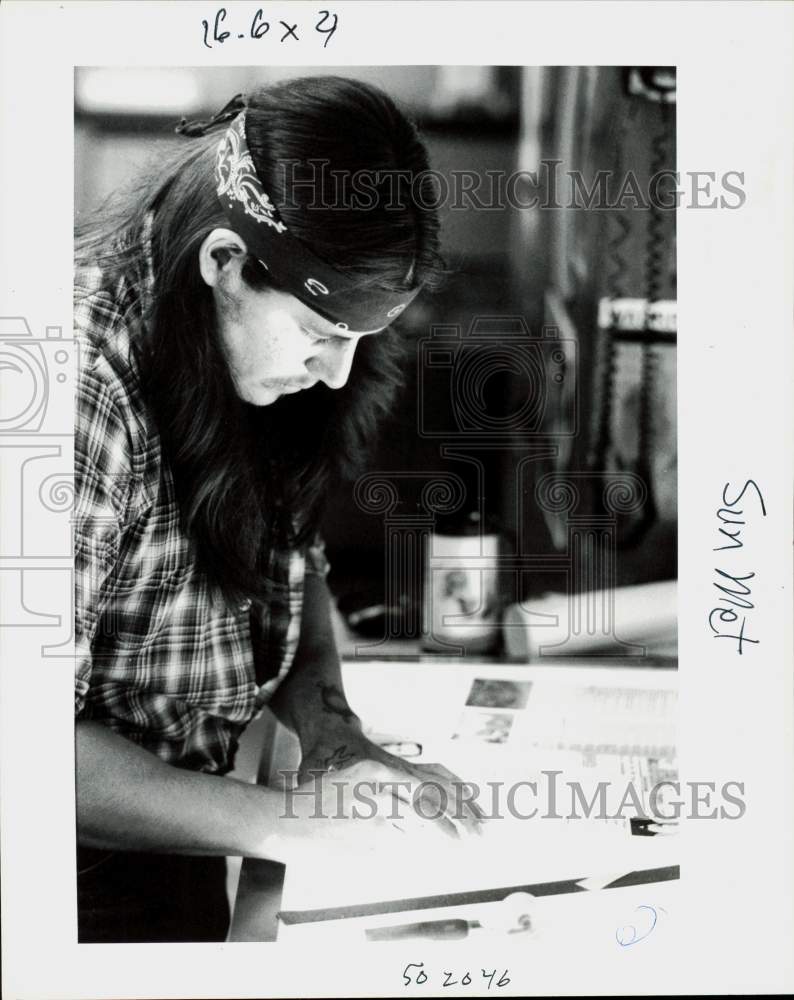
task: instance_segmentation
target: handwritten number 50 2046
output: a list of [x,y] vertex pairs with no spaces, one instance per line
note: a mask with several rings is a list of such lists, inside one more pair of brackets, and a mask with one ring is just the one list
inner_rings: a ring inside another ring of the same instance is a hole
[[[205,47],[212,48],[214,44],[224,44],[232,35],[232,30],[222,30],[227,17],[227,10],[222,7],[217,10],[210,34],[210,23],[206,20],[202,20],[203,32],[203,43]],[[323,48],[325,48],[338,27],[338,15],[327,10],[318,10],[319,19],[314,26],[314,30],[325,36]],[[248,30],[248,36],[244,33],[238,33],[236,38],[246,38],[261,39],[271,30],[271,23],[265,19],[261,8],[256,10]],[[278,27],[274,27],[274,35],[281,29],[280,42],[284,43],[288,38],[299,42],[298,24],[279,20]]]
[[[426,971],[424,962],[406,964],[402,974],[404,986],[423,985],[435,975],[431,972]],[[462,975],[444,970],[442,987],[448,987],[457,985],[468,986],[474,981],[470,972],[465,970]],[[497,972],[496,968],[489,972],[482,968],[482,978],[486,980],[488,984],[486,989],[490,990],[493,985],[499,988],[507,986],[511,981],[506,968],[494,983]],[[460,979],[453,979],[455,974],[460,975]]]

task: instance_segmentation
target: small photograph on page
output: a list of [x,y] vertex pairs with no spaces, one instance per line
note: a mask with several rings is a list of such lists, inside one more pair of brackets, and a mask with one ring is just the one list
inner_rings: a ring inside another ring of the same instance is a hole
[[466,706],[484,707],[506,709],[521,709],[526,706],[532,684],[528,682],[516,682],[507,680],[475,678],[466,702]]

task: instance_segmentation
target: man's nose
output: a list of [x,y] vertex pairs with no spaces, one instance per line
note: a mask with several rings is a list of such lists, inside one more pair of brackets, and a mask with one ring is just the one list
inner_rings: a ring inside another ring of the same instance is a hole
[[315,358],[313,368],[316,375],[331,389],[341,389],[347,382],[351,369],[356,347],[356,341],[352,339],[335,340],[323,345],[323,348]]

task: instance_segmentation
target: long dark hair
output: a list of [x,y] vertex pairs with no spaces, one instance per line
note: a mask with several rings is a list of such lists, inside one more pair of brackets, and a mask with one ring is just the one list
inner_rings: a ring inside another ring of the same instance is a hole
[[[272,556],[279,547],[304,545],[315,533],[328,485],[358,472],[379,422],[388,411],[399,382],[403,349],[397,329],[361,339],[347,386],[331,392],[323,383],[259,409],[243,402],[237,396],[218,342],[212,294],[199,273],[198,250],[211,229],[229,226],[215,196],[213,171],[218,132],[194,138],[161,168],[77,230],[77,264],[99,264],[108,287],[144,281],[146,238],[150,239],[154,276],[152,303],[132,338],[147,401],[152,411],[174,479],[184,529],[195,544],[196,557],[229,600],[265,597]],[[369,284],[393,290],[436,286],[444,270],[439,252],[438,219],[426,190],[410,191],[411,179],[428,173],[427,153],[414,128],[386,94],[368,85],[336,76],[295,79],[256,91],[247,99],[246,132],[258,175],[291,232],[330,263]],[[290,181],[311,161],[328,161],[329,170],[380,172],[391,186],[370,208],[318,206],[316,190]],[[244,261],[242,277],[253,288],[266,288],[270,278],[251,255]],[[401,178],[403,197],[394,199],[394,177]]]

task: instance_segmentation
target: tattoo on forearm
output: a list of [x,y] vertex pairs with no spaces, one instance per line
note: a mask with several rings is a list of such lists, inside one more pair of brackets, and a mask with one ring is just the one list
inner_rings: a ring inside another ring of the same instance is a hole
[[338,769],[356,757],[353,752],[348,750],[347,745],[343,745],[338,747],[328,756],[323,759],[323,765],[326,769],[333,767]]
[[318,682],[317,685],[320,691],[324,711],[330,713],[338,715],[346,722],[350,722],[358,718],[356,714],[350,708],[343,693],[337,685]]

